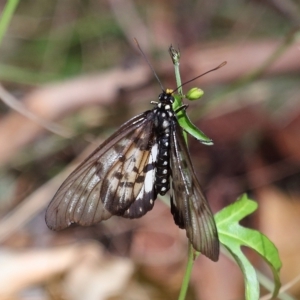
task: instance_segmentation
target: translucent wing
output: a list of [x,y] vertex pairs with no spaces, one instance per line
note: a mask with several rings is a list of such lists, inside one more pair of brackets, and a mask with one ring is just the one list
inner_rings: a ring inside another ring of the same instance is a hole
[[[72,223],[77,223],[81,225],[88,226],[109,218],[113,215],[119,215],[130,218],[140,217],[152,208],[156,197],[156,193],[154,188],[155,168],[152,166],[155,164],[157,149],[153,132],[153,120],[151,111],[146,112],[133,118],[121,126],[119,130],[115,133],[101,145],[66,179],[57,192],[48,207],[46,213],[46,223],[50,229],[59,230],[67,227]],[[133,209],[129,209],[134,202],[139,204],[133,204]]]
[[173,215],[175,223],[181,228],[186,230],[187,236],[195,249],[214,261],[217,261],[219,256],[219,243],[217,230],[213,216],[208,203],[202,192],[200,185],[196,177],[185,142],[183,137],[182,130],[176,121],[171,128],[171,156],[170,161],[172,172],[171,205],[171,211]]

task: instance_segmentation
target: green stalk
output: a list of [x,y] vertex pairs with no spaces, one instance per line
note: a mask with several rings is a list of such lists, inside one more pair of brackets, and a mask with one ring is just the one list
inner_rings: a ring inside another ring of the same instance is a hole
[[179,92],[179,94],[183,95],[183,93],[181,85],[182,85],[180,73],[179,67],[180,63],[180,52],[179,50],[175,50],[172,45],[171,45],[169,49],[169,52],[172,59],[175,71],[175,75],[177,87]]
[[196,257],[193,255],[196,253],[192,246],[190,242],[189,241],[188,248],[189,246],[189,250],[188,261],[187,262],[185,274],[182,283],[180,293],[178,299],[179,300],[184,300],[186,297],[187,292],[190,280],[194,261]]
[[[184,300],[186,297],[186,295],[188,288],[191,276],[192,269],[193,267],[193,263],[195,259],[194,254],[195,252],[189,240],[188,245],[189,249],[188,254],[188,259],[186,269],[181,287],[181,288],[178,300]],[[171,45],[169,49],[169,52],[172,59],[175,71],[176,85],[177,83],[178,93],[183,96],[183,93],[181,85],[182,85],[179,67],[180,63],[179,61],[180,59],[180,54],[179,50],[175,50],[172,45]],[[180,102],[175,104],[178,107],[182,106],[181,98],[177,97],[176,101]],[[187,133],[183,132],[186,143],[187,143]]]
[[[180,63],[180,52],[179,50],[175,50],[171,44],[169,51],[171,58],[173,62],[175,73],[176,82],[178,90],[178,92],[182,97],[183,95],[183,91],[181,86],[182,84],[179,67]],[[175,108],[173,105],[173,109],[175,109],[182,106],[183,104],[181,100],[181,97],[176,97],[175,102]],[[183,133],[187,145],[188,145],[187,136],[186,132],[184,130]],[[184,112],[179,112],[179,118],[183,116]]]
[[0,20],[0,46],[6,32],[12,17],[14,13],[19,2],[19,0],[8,0],[5,6],[2,14]]

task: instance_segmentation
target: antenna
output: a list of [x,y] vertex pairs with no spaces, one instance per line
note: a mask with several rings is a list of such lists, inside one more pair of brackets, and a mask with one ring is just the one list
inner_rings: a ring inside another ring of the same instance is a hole
[[159,83],[162,90],[162,91],[166,91],[165,90],[160,80],[153,67],[150,63],[145,54],[141,48],[136,38],[134,38],[134,40],[139,50],[144,58],[151,69],[158,82]]
[[180,88],[188,83],[189,83],[209,73],[213,71],[217,70],[221,68],[227,64],[227,61],[222,62],[219,66],[218,66],[200,75],[199,75],[192,79],[185,82],[175,89],[173,92],[175,92]]

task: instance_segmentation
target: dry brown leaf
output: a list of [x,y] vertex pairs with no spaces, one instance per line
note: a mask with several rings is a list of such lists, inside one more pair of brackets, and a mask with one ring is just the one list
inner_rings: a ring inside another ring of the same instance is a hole
[[29,286],[44,283],[51,278],[65,272],[77,263],[86,257],[96,256],[98,259],[102,259],[102,250],[100,246],[93,242],[87,242],[87,243],[49,249],[29,249],[22,251],[14,251],[10,249],[2,249],[0,256],[1,265],[0,272],[0,299],[6,299],[13,296]]

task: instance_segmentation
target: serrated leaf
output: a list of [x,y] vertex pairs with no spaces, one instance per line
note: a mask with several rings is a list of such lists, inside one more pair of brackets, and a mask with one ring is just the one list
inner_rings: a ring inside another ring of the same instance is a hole
[[[177,114],[177,118],[180,125],[185,131],[194,137],[202,143],[206,145],[213,145],[213,141],[207,136],[191,122],[184,109],[181,109]],[[178,95],[173,95],[175,99],[175,101],[173,105],[173,109],[175,110],[182,106],[181,97]]]
[[247,300],[255,300],[259,299],[259,284],[255,270],[241,250],[241,246],[246,246],[257,252],[267,263],[270,267],[273,274],[275,285],[273,293],[274,298],[278,293],[281,285],[279,277],[279,273],[281,266],[281,262],[278,253],[278,251],[274,244],[264,235],[258,231],[246,228],[237,223],[246,216],[252,213],[256,210],[258,205],[255,201],[249,199],[245,193],[234,203],[228,206],[215,215],[215,218],[219,234],[220,241],[233,256],[240,267],[244,275],[245,285],[245,295]]

